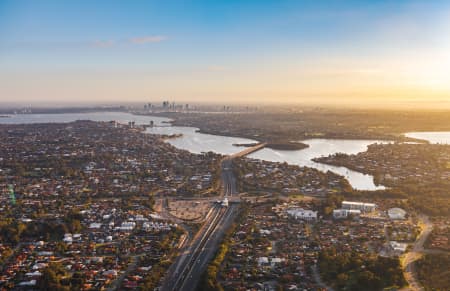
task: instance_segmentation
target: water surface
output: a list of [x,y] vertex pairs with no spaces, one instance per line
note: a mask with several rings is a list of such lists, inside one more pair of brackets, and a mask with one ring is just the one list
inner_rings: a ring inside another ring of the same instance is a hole
[[419,139],[425,140],[431,143],[438,144],[436,143],[443,144],[450,144],[450,131],[445,132],[445,131],[441,132],[410,132],[405,134],[406,137],[414,138]]
[[155,127],[146,129],[148,133],[157,134],[164,134],[168,135],[177,134],[182,134],[182,137],[170,139],[167,142],[178,148],[187,150],[193,153],[201,153],[210,151],[226,155],[232,154],[246,149],[246,147],[240,146],[235,146],[232,144],[245,144],[258,142],[254,140],[244,138],[221,136],[197,132],[198,128],[188,127],[178,127]]

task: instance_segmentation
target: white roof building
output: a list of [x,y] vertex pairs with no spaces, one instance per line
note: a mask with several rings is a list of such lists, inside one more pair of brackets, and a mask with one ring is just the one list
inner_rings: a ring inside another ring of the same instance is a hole
[[74,241],[73,240],[72,236],[68,236],[64,237],[63,241],[68,244],[70,244]]
[[91,223],[89,226],[90,229],[97,229],[101,228],[102,224],[100,223]]
[[36,280],[31,280],[29,281],[20,282],[19,285],[20,286],[35,286],[37,282]]
[[399,243],[395,241],[390,241],[389,244],[391,248],[392,248],[394,252],[400,253],[404,253],[406,250],[408,245],[405,243]]
[[343,201],[342,204],[342,208],[345,209],[355,210],[359,210],[363,212],[371,212],[375,210],[377,206],[376,204],[372,203],[357,202],[349,201]]
[[269,264],[269,260],[268,257],[259,257],[258,259],[257,257],[257,262],[259,266],[264,265],[265,265]]
[[395,220],[401,220],[405,219],[406,213],[406,211],[400,208],[392,208],[388,210],[388,215],[390,219]]
[[136,224],[135,222],[131,221],[125,221],[127,222],[122,222],[121,226],[118,226],[114,228],[114,230],[119,231],[129,232],[133,230],[135,228]]
[[285,259],[274,257],[276,258],[272,258],[270,259],[271,265],[272,267],[277,264],[279,264],[285,261]]
[[271,231],[270,230],[260,229],[259,231],[261,235],[270,235],[271,233]]
[[167,231],[171,229],[172,227],[176,227],[176,225],[174,224],[163,223],[153,222],[144,222],[142,226],[144,230],[148,231],[153,230],[158,231],[162,230]]
[[36,272],[29,272],[25,274],[25,276],[30,277],[37,277],[42,275],[42,273],[38,271],[34,271]]
[[288,215],[293,217],[296,219],[307,220],[305,221],[317,220],[317,211],[307,210],[300,208],[295,208],[291,209],[288,209],[287,211]]

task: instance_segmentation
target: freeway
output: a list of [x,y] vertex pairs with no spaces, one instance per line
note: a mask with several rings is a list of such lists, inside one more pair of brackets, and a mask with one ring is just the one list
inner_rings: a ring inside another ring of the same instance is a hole
[[186,269],[184,274],[181,275],[178,284],[176,284],[174,290],[187,291],[195,290],[204,272],[206,271],[208,264],[214,256],[218,246],[227,228],[230,226],[234,219],[237,209],[237,205],[231,205],[230,207],[222,208],[222,212],[216,222],[211,225],[211,232],[206,236],[205,236],[203,241],[200,245],[198,250],[193,254],[191,266]]
[[[200,280],[202,275],[205,271],[209,262],[213,257],[222,238],[226,230],[232,223],[237,213],[237,206],[231,203],[229,207],[222,207],[217,203],[208,214],[205,219],[205,223],[189,243],[185,244],[176,260],[169,269],[165,277],[161,290],[166,291],[190,291],[195,290]],[[237,194],[236,179],[232,170],[232,159],[228,157],[221,162],[222,182],[222,195],[225,197],[230,197]]]
[[232,168],[232,159],[229,157],[222,159],[221,168],[221,174],[223,190],[223,194],[225,197],[230,196],[237,194],[236,178],[235,177]]
[[198,232],[191,242],[182,249],[180,254],[170,268],[163,284],[162,290],[190,290],[194,290],[200,280],[202,275],[206,269],[208,263],[213,257],[222,236],[233,220],[237,211],[237,205],[232,205],[229,207],[221,207],[217,204],[208,215],[207,221]]

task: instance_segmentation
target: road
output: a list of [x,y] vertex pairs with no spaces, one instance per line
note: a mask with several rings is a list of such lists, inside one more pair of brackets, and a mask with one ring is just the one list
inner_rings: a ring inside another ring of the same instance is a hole
[[317,265],[313,265],[311,268],[313,275],[315,281],[318,286],[323,289],[327,291],[334,291],[334,289],[325,284],[322,280],[320,276],[319,272],[317,268]]
[[[210,261],[213,257],[226,230],[232,223],[237,213],[237,205],[231,203],[229,207],[222,207],[217,203],[208,214],[203,225],[190,242],[186,243],[181,250],[179,255],[169,269],[165,277],[161,290],[166,291],[190,291],[195,290]],[[236,179],[232,170],[232,159],[228,157],[221,162],[222,197],[231,197],[237,193]]]
[[413,246],[412,250],[405,254],[403,264],[405,266],[404,275],[407,281],[409,286],[402,290],[424,290],[418,281],[416,276],[415,267],[415,261],[419,259],[425,251],[423,246],[425,242],[430,234],[433,228],[432,224],[429,220],[427,216],[421,215],[419,218],[420,223],[423,227],[422,230]]
[[201,243],[199,249],[192,255],[192,263],[190,267],[188,267],[184,274],[181,274],[179,281],[172,290],[189,291],[195,290],[203,275],[206,270],[209,263],[214,257],[222,238],[227,228],[230,226],[234,219],[237,212],[237,205],[231,205],[227,208],[223,208],[221,214],[216,222],[212,224],[211,232],[204,239],[204,243]]
[[236,179],[233,172],[232,167],[232,159],[229,157],[222,159],[221,168],[221,173],[222,185],[223,189],[222,191],[222,195],[226,197],[235,195],[239,192],[237,190]]
[[111,286],[111,287],[106,290],[110,291],[119,290],[120,286],[121,287],[124,280],[130,273],[136,269],[139,258],[139,257],[143,255],[136,255],[138,256],[133,256],[131,257],[131,261],[128,266],[126,270],[117,278]]

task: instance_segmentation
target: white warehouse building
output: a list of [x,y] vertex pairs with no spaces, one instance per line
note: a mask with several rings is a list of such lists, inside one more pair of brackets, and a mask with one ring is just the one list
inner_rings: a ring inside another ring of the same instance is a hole
[[342,209],[355,210],[359,210],[362,212],[371,212],[375,210],[377,206],[377,205],[373,203],[356,202],[350,201],[343,201],[342,204]]

